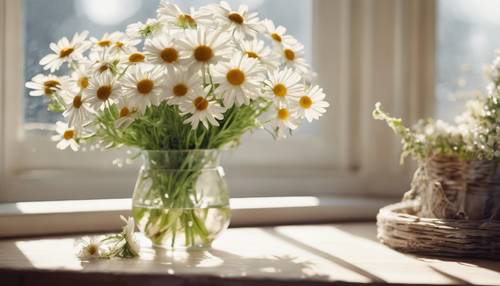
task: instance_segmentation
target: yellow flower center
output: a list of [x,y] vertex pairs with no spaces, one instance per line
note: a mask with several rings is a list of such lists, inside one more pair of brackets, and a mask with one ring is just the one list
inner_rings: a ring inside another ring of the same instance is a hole
[[178,84],[173,87],[173,94],[178,97],[181,97],[187,94],[188,90],[188,87],[186,85],[182,84]]
[[104,85],[106,86],[102,86],[97,89],[96,95],[99,100],[104,101],[108,100],[112,92],[112,87],[108,85]]
[[130,57],[128,58],[129,62],[134,63],[143,62],[145,58],[145,56],[143,54],[139,53],[134,53],[128,56]]
[[275,33],[272,33],[271,35],[272,39],[278,42],[282,42],[282,38],[279,34]]
[[200,96],[193,101],[193,103],[194,105],[198,111],[203,111],[207,109],[208,107],[209,102],[204,98]]
[[293,51],[290,49],[285,49],[284,51],[284,55],[287,60],[292,61],[294,60],[296,56],[294,51]]
[[243,24],[244,20],[244,19],[240,14],[236,13],[232,12],[234,13],[230,13],[227,17],[233,22],[237,24]]
[[115,43],[115,47],[119,48],[123,48],[124,44],[123,42],[119,42],[119,41]]
[[154,86],[154,82],[152,80],[148,79],[143,79],[137,83],[137,89],[141,95],[147,95],[153,90]]
[[98,42],[97,41],[97,45],[101,47],[109,47],[111,45],[111,41],[109,40],[102,40]]
[[227,74],[226,73],[226,78],[229,83],[235,86],[238,86],[242,84],[245,80],[245,75],[241,70],[236,68],[237,69],[233,69],[229,70]]
[[86,89],[88,87],[89,83],[88,77],[84,76],[83,76],[78,79],[78,83],[77,83],[80,88],[82,89]]
[[187,14],[183,14],[178,16],[178,20],[182,26],[196,27],[196,22],[192,16]]
[[178,51],[174,48],[166,48],[161,51],[160,56],[163,60],[163,61],[167,63],[171,63],[175,62],[178,58]]
[[73,130],[66,130],[63,135],[63,137],[65,140],[69,140],[73,139],[75,135],[75,131]]
[[75,96],[73,100],[73,104],[74,108],[80,108],[82,104],[82,97],[80,95],[76,95],[78,96]]
[[212,50],[210,47],[203,45],[199,46],[194,50],[194,57],[197,61],[202,62],[206,62],[210,60],[214,55]]
[[284,85],[280,83],[278,84],[276,84],[273,89],[273,93],[278,97],[282,97],[286,96],[287,92],[287,87]]
[[54,90],[54,89],[59,87],[60,86],[60,82],[56,80],[49,80],[44,82],[44,92],[46,95],[50,95]]
[[250,58],[259,59],[259,58],[258,54],[252,51],[246,51],[245,54],[247,56]]
[[299,101],[300,106],[305,109],[309,109],[311,107],[312,103],[313,103],[311,98],[308,96],[302,96]]
[[69,56],[70,55],[74,52],[74,48],[70,47],[66,48],[64,48],[60,50],[59,55],[60,58],[64,58]]
[[128,116],[130,113],[130,109],[129,111],[128,107],[125,107],[121,108],[119,115],[121,119],[122,118]]
[[288,109],[284,108],[280,108],[282,109],[279,109],[277,115],[280,120],[284,120],[283,121],[288,119],[289,117],[289,113]]
[[108,64],[104,64],[100,66],[98,70],[101,74],[102,73],[108,70],[109,68]]
[[98,251],[98,249],[96,245],[92,244],[91,244],[87,246],[87,251],[89,255],[95,255]]

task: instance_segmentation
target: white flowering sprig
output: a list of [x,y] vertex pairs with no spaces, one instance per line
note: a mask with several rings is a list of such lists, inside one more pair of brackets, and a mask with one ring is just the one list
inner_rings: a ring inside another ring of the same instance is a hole
[[[76,151],[81,144],[87,143],[110,147],[130,146],[145,149],[182,149],[217,148],[237,142],[244,133],[259,128],[265,128],[278,138],[291,133],[304,121],[311,122],[320,118],[328,106],[323,90],[311,81],[314,74],[305,60],[303,45],[286,32],[286,28],[276,25],[270,20],[262,20],[246,6],[232,7],[227,1],[183,11],[173,3],[161,1],[156,17],[129,25],[125,33],[115,32],[89,38],[88,32],[77,33],[70,39],[64,38],[50,45],[52,53],[41,60],[40,64],[52,74],[35,76],[26,86],[32,96],[45,95],[51,111],[63,113],[67,131],[58,147],[63,149],[69,146]],[[65,65],[69,71],[66,75],[53,74]]]
[[[478,155],[474,146],[473,131],[476,130],[472,116],[463,116],[467,113],[457,118],[457,125],[452,125],[440,120],[429,119],[421,120],[410,129],[404,125],[401,119],[392,117],[381,109],[381,104],[377,103],[373,112],[374,119],[385,121],[394,132],[401,137],[402,146],[401,163],[403,163],[406,157],[411,156],[418,160],[422,160],[437,155],[441,155],[445,156],[454,155],[458,156],[463,159],[470,159],[477,158]],[[470,109],[467,114],[473,114]]]
[[134,231],[135,231],[135,221],[130,217],[127,219],[121,215],[121,219],[127,224],[123,228],[122,232],[117,234],[108,235],[102,238],[94,237],[84,237],[76,241],[75,245],[76,249],[76,254],[79,259],[86,260],[100,258],[129,258],[138,257],[140,252],[140,246],[135,237]]

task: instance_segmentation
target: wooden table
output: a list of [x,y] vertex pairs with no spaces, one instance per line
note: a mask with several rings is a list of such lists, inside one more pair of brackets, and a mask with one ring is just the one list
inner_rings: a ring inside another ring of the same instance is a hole
[[448,259],[417,257],[400,253],[378,243],[375,238],[375,227],[373,223],[350,223],[345,224],[271,227],[265,228],[234,228],[229,230],[216,242],[212,250],[185,252],[166,252],[144,247],[140,259],[80,261],[74,256],[73,243],[80,236],[62,237],[50,237],[35,239],[0,240],[0,285],[141,285],[330,285],[365,284],[370,285],[391,284],[444,285],[500,285],[500,261],[468,260],[455,261]]

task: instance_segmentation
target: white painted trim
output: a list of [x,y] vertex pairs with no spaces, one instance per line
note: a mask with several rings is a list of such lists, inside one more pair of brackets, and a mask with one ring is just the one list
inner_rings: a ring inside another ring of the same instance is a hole
[[[130,216],[131,199],[113,199],[107,200],[35,202],[0,204],[0,237],[44,235],[83,232],[105,232],[117,230],[122,226],[122,222],[119,218],[120,215]],[[379,208],[394,201],[388,200],[379,200],[355,198],[323,197],[302,197],[280,197],[231,199],[232,218],[231,223],[232,227],[255,225],[264,225],[310,223],[341,221],[373,221]]]

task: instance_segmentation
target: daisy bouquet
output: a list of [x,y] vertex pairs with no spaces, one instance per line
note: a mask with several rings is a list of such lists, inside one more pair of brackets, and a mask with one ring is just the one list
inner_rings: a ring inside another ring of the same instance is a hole
[[[32,89],[30,96],[46,96],[49,111],[61,112],[64,120],[57,123],[55,140],[59,149],[72,148],[75,152],[83,145],[98,146],[105,148],[133,147],[142,150],[155,151],[219,149],[237,144],[243,134],[256,129],[265,129],[276,138],[289,136],[304,120],[309,122],[319,119],[328,106],[322,89],[314,83],[313,73],[304,58],[304,46],[287,33],[284,27],[275,25],[271,20],[263,20],[243,5],[234,10],[226,1],[184,11],[174,4],[162,1],[157,11],[157,17],[129,25],[125,32],[106,33],[99,38],[88,38],[88,32],[77,33],[70,39],[64,38],[50,45],[52,52],[39,62],[50,73],[35,76],[25,87]],[[178,152],[167,159],[150,151],[148,160],[157,164],[162,161],[171,169],[186,169],[174,175],[164,174],[148,174],[154,188],[160,192],[163,204],[172,207],[186,200],[201,169],[208,164],[206,153]],[[151,237],[161,237],[169,232],[167,219],[160,226],[150,223],[152,231]],[[204,235],[202,224],[191,239]],[[188,221],[198,223],[196,215],[189,214]],[[158,220],[149,214],[150,222]]]

